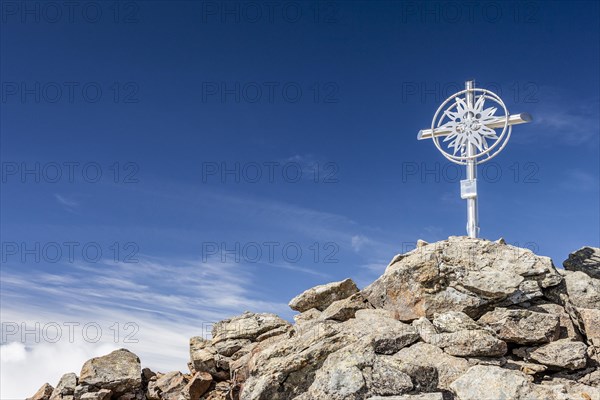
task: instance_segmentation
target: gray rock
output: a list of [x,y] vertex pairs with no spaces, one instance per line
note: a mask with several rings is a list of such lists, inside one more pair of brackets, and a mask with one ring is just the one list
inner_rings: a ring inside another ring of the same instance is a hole
[[150,400],[178,400],[188,382],[184,375],[178,371],[174,371],[157,375],[157,379],[149,382],[146,397]]
[[422,394],[408,394],[396,396],[388,396],[384,397],[378,396],[368,398],[367,400],[444,400],[443,393],[424,393]]
[[317,319],[321,314],[321,311],[320,311],[315,308],[313,308],[306,311],[296,315],[293,317],[296,324],[300,324],[313,320]]
[[563,368],[571,370],[585,368],[587,361],[587,357],[586,353],[587,347],[584,343],[571,341],[567,339],[562,339],[537,347],[524,348],[512,350],[514,354],[527,360],[531,360],[550,367],[554,367]]
[[377,356],[367,347],[359,348],[348,346],[330,355],[316,374],[313,382],[304,397],[313,400],[347,400],[361,398],[371,395],[393,395],[410,391],[413,387],[410,377],[401,371],[399,361],[386,356]]
[[260,335],[271,330],[284,326],[291,326],[288,322],[282,319],[275,314],[265,313],[258,314],[249,312],[246,312],[241,315],[225,320],[219,322],[213,325],[212,334],[212,344],[225,340],[240,339],[246,339],[255,340]]
[[198,400],[201,396],[207,392],[213,380],[211,375],[205,372],[197,372],[189,381],[182,391],[183,395],[186,400]]
[[359,293],[356,293],[345,299],[339,300],[334,302],[321,313],[320,318],[323,319],[329,319],[342,322],[354,317],[357,310],[373,308],[363,296]]
[[86,386],[93,386],[98,389],[107,389],[112,391],[116,395],[122,394],[126,392],[139,392],[141,389],[141,368],[139,358],[131,352],[125,349],[119,349],[105,356],[89,359],[83,366],[80,375],[79,384]]
[[434,318],[435,314],[450,311],[461,311],[473,318],[478,317],[491,307],[498,304],[510,305],[541,297],[543,288],[560,284],[561,278],[549,258],[535,255],[529,250],[485,240],[462,237],[452,237],[447,240],[418,248],[396,259],[386,270],[383,276],[361,291],[373,306],[394,311],[402,321],[411,321],[421,317]]
[[60,400],[68,396],[73,396],[78,383],[78,379],[76,373],[67,373],[62,376],[52,394],[50,397],[50,400]]
[[582,339],[578,329],[574,325],[570,316],[561,305],[547,302],[539,302],[527,308],[531,311],[551,314],[559,317],[559,339],[563,339],[566,338],[579,341]]
[[[411,346],[402,349],[397,353],[392,356],[400,361],[404,372],[410,375],[409,371],[419,371],[421,376],[427,377],[429,381],[425,380],[418,383],[422,387],[427,387],[430,391],[435,389],[448,390],[451,383],[467,371],[469,364],[467,360],[447,354],[438,347],[425,343],[419,342]],[[416,377],[413,376],[413,384]],[[428,373],[422,373],[426,371],[431,371]]]
[[84,394],[79,398],[82,400],[108,400],[110,399],[112,395],[112,391],[107,389],[101,389],[97,392],[89,392]]
[[450,333],[465,330],[479,330],[483,328],[465,313],[458,311],[450,311],[443,313],[434,315],[433,324],[436,328],[438,332],[445,332]]
[[300,312],[304,312],[312,308],[322,311],[329,307],[333,302],[344,299],[358,292],[358,289],[355,283],[350,279],[345,279],[345,280],[317,286],[307,290],[294,298],[290,301],[289,305],[292,309]]
[[573,271],[580,271],[596,279],[600,279],[600,248],[590,247],[584,247],[571,254],[570,253],[568,259],[563,262],[563,265],[566,270]]
[[577,271],[576,272],[564,271],[564,278],[570,302],[576,307],[581,308],[596,309],[600,309],[600,280],[592,278],[583,272]]
[[447,333],[439,333],[436,327],[426,318],[423,317],[413,322],[413,326],[416,328],[424,342],[431,344],[442,349],[447,353],[452,355],[466,357],[470,356],[475,357],[501,356],[506,353],[507,347],[506,343],[494,337],[492,333],[479,328],[478,330],[463,330]]
[[526,375],[521,372],[492,366],[477,365],[472,367],[463,375],[451,384],[450,387],[459,400],[505,399],[506,400],[532,400],[536,399],[553,400],[563,399],[557,396],[556,388],[540,385],[536,385],[531,382]]
[[214,344],[215,352],[226,357],[230,357],[244,347],[250,344],[252,342],[248,339],[234,339],[232,340],[222,341]]
[[508,342],[523,344],[529,344],[546,343],[559,338],[560,334],[560,320],[558,316],[551,314],[534,312],[522,309],[514,309],[496,308],[495,310],[487,313],[479,319],[480,323],[485,324],[491,327],[499,338]]
[[50,397],[53,392],[53,387],[48,383],[44,383],[32,397],[25,399],[28,400],[49,400]]

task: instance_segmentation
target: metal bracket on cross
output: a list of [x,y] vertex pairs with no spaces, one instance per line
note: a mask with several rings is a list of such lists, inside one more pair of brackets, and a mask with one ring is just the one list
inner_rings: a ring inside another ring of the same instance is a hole
[[[532,118],[530,114],[524,113],[510,115],[504,103],[499,96],[488,90],[475,87],[474,81],[470,80],[465,83],[465,89],[451,96],[442,103],[434,115],[430,128],[419,131],[417,140],[432,139],[435,145],[442,155],[452,162],[462,165],[466,165],[466,179],[461,181],[461,198],[467,200],[467,233],[469,237],[477,237],[479,232],[477,198],[477,165],[494,158],[506,145],[512,132],[513,125],[531,122]],[[495,106],[486,107],[486,103],[495,103]],[[498,109],[502,110],[502,115],[496,116]]]

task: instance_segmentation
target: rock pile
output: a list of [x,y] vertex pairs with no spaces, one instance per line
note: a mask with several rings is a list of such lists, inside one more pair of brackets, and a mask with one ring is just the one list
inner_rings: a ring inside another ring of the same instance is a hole
[[395,257],[380,278],[360,291],[350,279],[309,289],[292,300],[289,306],[298,312],[293,325],[273,314],[246,313],[213,325],[212,339],[190,338],[190,373],[172,372],[162,374],[141,368],[139,358],[125,349],[86,362],[79,376],[66,373],[55,388],[45,383],[32,400],[142,400],[361,400],[526,400],[600,400],[600,249],[586,247],[570,255],[564,263],[565,270],[557,270],[550,259],[504,243],[461,237],[452,237],[445,241],[429,244],[421,241],[415,250]]

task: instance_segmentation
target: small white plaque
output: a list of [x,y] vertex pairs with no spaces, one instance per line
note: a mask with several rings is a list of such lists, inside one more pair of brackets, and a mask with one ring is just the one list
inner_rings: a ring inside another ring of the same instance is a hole
[[477,184],[475,179],[469,180],[470,179],[460,180],[461,186],[461,198],[463,199],[467,199],[476,198],[477,196]]

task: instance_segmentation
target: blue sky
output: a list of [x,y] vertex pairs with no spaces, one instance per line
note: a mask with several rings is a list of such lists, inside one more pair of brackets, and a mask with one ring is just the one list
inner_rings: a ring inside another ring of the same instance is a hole
[[[246,310],[274,312],[291,319],[287,301],[307,287],[351,276],[362,287],[378,277],[394,254],[410,249],[418,238],[433,242],[465,233],[465,202],[459,198],[459,169],[445,161],[430,141],[416,141],[417,130],[430,126],[436,107],[470,78],[501,95],[511,113],[530,112],[535,122],[516,127],[506,149],[479,173],[481,236],[529,247],[561,264],[571,250],[600,243],[599,8],[598,2],[283,2],[156,1],[59,3],[2,1],[1,6],[1,142],[2,174],[1,206],[2,262],[2,399],[30,396],[44,380],[54,385],[62,372],[78,370],[84,360],[122,346],[133,349],[147,366],[161,370],[186,368],[188,337],[208,332],[210,323]],[[69,323],[74,322],[72,340],[68,340]]]

